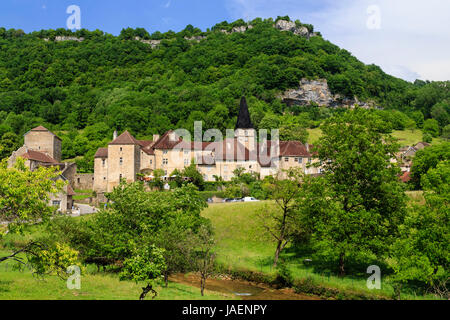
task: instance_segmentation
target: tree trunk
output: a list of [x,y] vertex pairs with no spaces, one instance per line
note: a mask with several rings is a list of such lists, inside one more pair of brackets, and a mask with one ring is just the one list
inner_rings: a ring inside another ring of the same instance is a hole
[[280,253],[281,253],[283,241],[284,241],[286,225],[287,209],[288,208],[284,208],[283,218],[281,226],[280,235],[278,239],[277,248],[275,254],[273,267],[276,268]]
[[146,296],[149,292],[152,292],[154,294],[152,298],[153,299],[157,296],[157,292],[153,289],[151,284],[148,284],[147,287],[143,287],[142,289],[143,291],[140,296],[139,298],[140,300],[144,300]]
[[344,267],[345,263],[345,257],[344,253],[341,253],[339,259],[339,274],[341,277],[345,276],[345,271]]
[[201,275],[201,296],[204,296],[204,292],[206,281],[205,277],[203,276],[205,275]]
[[280,251],[281,253],[281,248],[282,242],[283,241],[279,240],[277,246],[275,254],[273,267],[276,268],[279,257]]
[[168,277],[169,275],[167,271],[165,272],[164,273],[164,278],[165,286],[167,289],[168,285]]

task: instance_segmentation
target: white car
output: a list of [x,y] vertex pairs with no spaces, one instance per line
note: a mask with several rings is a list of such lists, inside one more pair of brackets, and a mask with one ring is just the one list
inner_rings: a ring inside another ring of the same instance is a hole
[[241,201],[246,202],[254,202],[261,201],[253,197],[246,197]]

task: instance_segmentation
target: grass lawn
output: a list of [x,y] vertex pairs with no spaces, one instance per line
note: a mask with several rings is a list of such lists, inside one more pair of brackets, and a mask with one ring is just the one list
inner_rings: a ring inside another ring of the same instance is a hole
[[307,129],[308,133],[309,133],[308,142],[308,143],[312,144],[316,143],[321,136],[322,136],[322,132],[320,128],[316,128],[312,129]]
[[[265,201],[254,203],[236,203],[212,204],[201,214],[211,220],[216,233],[217,247],[217,258],[219,263],[232,270],[249,270],[262,272],[268,274],[275,274],[272,265],[276,246],[274,241],[264,232],[256,213],[265,206],[274,204]],[[288,266],[294,278],[301,279],[310,277],[325,286],[336,288],[369,293],[391,297],[393,293],[393,288],[385,282],[382,283],[382,289],[376,292],[371,291],[366,287],[367,275],[363,271],[357,275],[341,278],[329,273],[315,273],[312,267],[305,265],[304,260],[311,257],[307,254],[295,253],[288,246],[283,256],[288,262]],[[406,299],[414,299],[416,295],[405,295],[401,296]],[[419,297],[432,299],[433,296]]]
[[[81,290],[71,290],[67,288],[66,281],[56,276],[47,276],[43,279],[39,279],[33,276],[29,270],[12,270],[11,266],[11,262],[4,262],[0,264],[0,300],[81,300],[138,300],[141,290],[144,284],[139,284],[129,281],[120,281],[117,275],[105,273],[94,273],[86,272],[86,274],[81,276]],[[154,300],[213,300],[236,299],[236,296],[224,293],[205,291],[205,296],[201,297],[199,289],[192,286],[170,282],[168,288],[157,287],[158,296]],[[1,250],[0,256],[7,255],[7,251]],[[151,300],[151,294],[146,298]]]
[[[414,129],[416,130],[393,131],[392,136],[398,139],[401,146],[411,146],[423,141],[423,136],[422,130],[418,129]],[[309,134],[308,142],[314,144],[321,137],[322,133],[321,128],[316,128],[314,129],[307,129],[310,135]],[[437,144],[442,143],[442,139],[438,138],[434,138],[431,144]]]

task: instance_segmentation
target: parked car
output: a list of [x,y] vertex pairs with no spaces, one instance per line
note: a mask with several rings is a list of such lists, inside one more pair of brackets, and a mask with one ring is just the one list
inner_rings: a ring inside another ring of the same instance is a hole
[[241,200],[244,202],[254,202],[261,201],[253,197],[246,197]]

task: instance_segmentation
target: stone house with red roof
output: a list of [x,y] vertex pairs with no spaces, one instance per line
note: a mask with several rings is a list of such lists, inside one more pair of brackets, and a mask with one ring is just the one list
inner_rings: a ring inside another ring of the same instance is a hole
[[128,182],[136,181],[140,173],[151,180],[153,171],[157,169],[163,170],[165,174],[164,178],[169,179],[174,170],[182,170],[194,162],[206,181],[215,181],[215,176],[220,177],[229,182],[234,175],[233,171],[239,167],[243,168],[248,172],[255,172],[262,178],[271,175],[283,175],[282,170],[297,167],[302,169],[305,174],[315,174],[320,173],[320,169],[308,165],[319,162],[310,145],[295,141],[272,141],[258,142],[256,138],[256,131],[252,124],[245,99],[244,97],[241,101],[239,114],[233,137],[214,142],[186,141],[174,131],[169,131],[160,136],[155,134],[152,140],[138,140],[127,131],[118,136],[116,134],[106,148],[99,148],[95,154],[94,165],[94,190],[99,194],[112,191],[123,179]]
[[26,167],[33,171],[42,166],[46,167],[57,166],[61,172],[58,178],[67,182],[62,192],[50,195],[50,200],[49,205],[56,207],[59,211],[64,212],[72,209],[74,192],[70,181],[76,171],[76,165],[73,163],[62,163],[61,158],[62,153],[61,150],[62,142],[60,138],[41,125],[27,132],[24,136],[24,145],[14,152],[12,154],[8,160],[8,167],[12,167],[19,157],[24,159]]

